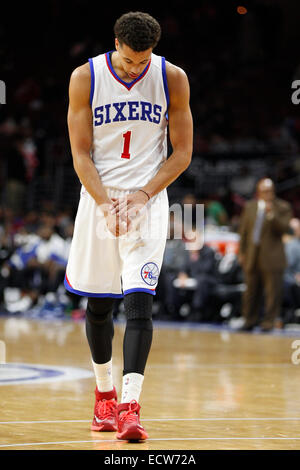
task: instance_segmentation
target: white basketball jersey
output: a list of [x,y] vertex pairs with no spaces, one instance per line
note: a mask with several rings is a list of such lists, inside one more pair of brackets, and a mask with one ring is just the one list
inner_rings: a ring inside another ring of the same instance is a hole
[[167,157],[167,115],[169,100],[166,72],[165,59],[152,53],[150,61],[139,77],[128,83],[119,78],[112,66],[110,52],[96,56],[89,60],[91,72],[91,91],[90,100],[93,116],[93,139],[92,158],[104,185],[122,190],[137,190],[146,184],[157,172]]

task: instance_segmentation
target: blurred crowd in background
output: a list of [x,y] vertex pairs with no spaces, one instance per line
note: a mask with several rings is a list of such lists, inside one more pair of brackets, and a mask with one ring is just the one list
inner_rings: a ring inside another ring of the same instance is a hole
[[[151,7],[148,11],[160,21],[162,28],[162,39],[154,52],[183,68],[189,77],[191,89],[191,105],[194,121],[194,152],[191,167],[168,189],[170,204],[204,204],[207,242],[199,262],[190,258],[191,252],[184,249],[185,240],[172,239],[171,228],[155,304],[156,318],[183,320],[224,322],[240,316],[240,298],[244,287],[243,274],[236,255],[237,232],[241,213],[246,201],[254,196],[256,181],[268,175],[274,182],[278,196],[292,204],[294,221],[285,239],[289,261],[285,281],[286,287],[281,320],[283,324],[299,321],[300,262],[298,253],[300,234],[297,221],[300,217],[300,120],[298,108],[291,101],[291,82],[300,78],[300,65],[296,61],[293,47],[299,35],[295,12],[299,7],[296,1],[264,0],[244,2],[247,14],[238,14],[236,1],[225,2],[200,1],[182,9],[182,2],[174,1],[171,7]],[[66,293],[63,282],[79,195],[80,184],[73,168],[66,123],[69,78],[73,69],[96,55],[114,48],[113,26],[116,12],[94,11],[89,2],[78,0],[71,3],[49,0],[40,4],[22,4],[13,19],[15,28],[11,28],[12,6],[7,5],[7,14],[0,21],[0,47],[1,79],[5,81],[7,89],[7,105],[0,105],[0,309],[14,314],[31,311],[33,315],[83,315],[85,300]],[[192,283],[184,289],[173,281],[187,271],[189,279],[201,278],[202,294]],[[139,5],[132,2],[116,13],[119,17],[124,11],[139,9]],[[122,314],[122,302],[116,308],[116,315]],[[72,9],[80,12],[73,21]]]

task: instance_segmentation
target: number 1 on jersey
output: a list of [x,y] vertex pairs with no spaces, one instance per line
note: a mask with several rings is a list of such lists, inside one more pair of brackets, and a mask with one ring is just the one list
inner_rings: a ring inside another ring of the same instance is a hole
[[122,155],[121,153],[121,158],[125,158],[130,159],[130,155],[129,151],[131,135],[131,131],[127,131],[127,132],[123,134],[124,141],[123,150]]

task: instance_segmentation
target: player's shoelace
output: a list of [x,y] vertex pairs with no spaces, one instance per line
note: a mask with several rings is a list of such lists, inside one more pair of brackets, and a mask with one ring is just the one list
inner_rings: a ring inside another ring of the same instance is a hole
[[139,406],[137,402],[135,401],[131,401],[129,404],[129,409],[121,413],[120,418],[119,416],[120,421],[132,422],[136,422],[139,416],[139,414],[138,416]]
[[102,399],[104,400],[100,401],[99,402],[97,405],[97,411],[101,419],[108,419],[115,416],[116,405],[115,400],[108,400]]

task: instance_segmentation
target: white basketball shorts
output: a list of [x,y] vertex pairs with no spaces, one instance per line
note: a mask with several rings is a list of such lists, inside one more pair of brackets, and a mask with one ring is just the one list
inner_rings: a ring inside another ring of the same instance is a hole
[[[158,280],[163,258],[168,230],[169,210],[168,198],[166,189],[149,200],[135,221],[134,227],[127,233],[119,237],[113,236],[108,230],[105,218],[101,209],[87,191],[82,186],[80,199],[74,227],[74,232],[66,272],[64,284],[67,290],[76,294],[89,297],[108,297],[121,298],[128,293],[135,292],[146,292],[154,295]],[[123,197],[130,192],[110,188],[106,188],[108,195],[113,198]]]

